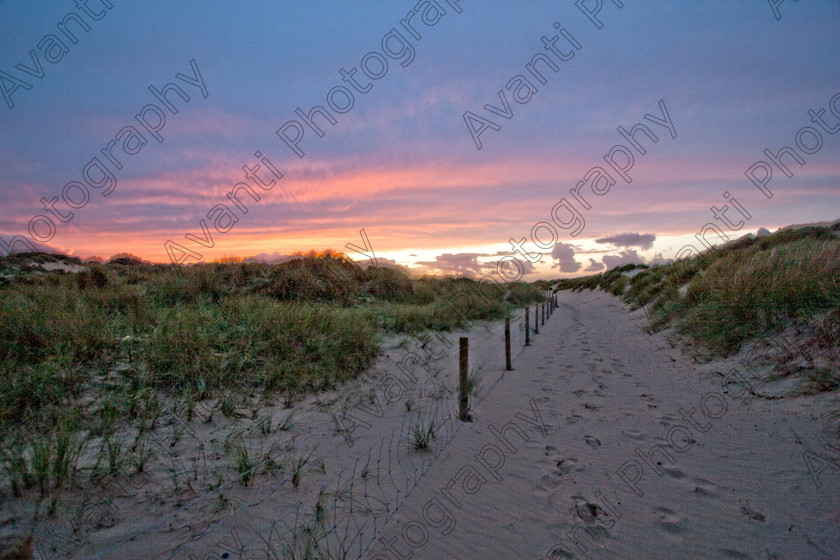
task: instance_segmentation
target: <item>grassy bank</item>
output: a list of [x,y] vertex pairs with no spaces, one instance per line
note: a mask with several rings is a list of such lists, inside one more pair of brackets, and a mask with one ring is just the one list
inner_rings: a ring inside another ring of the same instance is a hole
[[621,297],[635,308],[646,306],[653,330],[672,327],[696,340],[714,355],[728,355],[736,351],[747,340],[770,335],[795,327],[811,336],[816,349],[836,356],[840,331],[840,223],[827,227],[788,228],[763,237],[748,236],[685,259],[663,266],[626,265],[602,274],[560,281],[559,288],[576,290],[600,288]]
[[184,410],[188,419],[196,402],[213,402],[222,414],[230,414],[240,396],[293,399],[303,394],[329,389],[360,374],[376,361],[382,334],[463,328],[471,321],[500,319],[513,308],[539,300],[543,291],[527,284],[511,284],[500,287],[465,279],[411,278],[395,268],[363,267],[330,255],[302,257],[276,265],[253,263],[204,264],[188,267],[146,264],[126,257],[103,264],[40,254],[19,254],[0,259],[0,415],[0,447],[9,450],[0,454],[0,462],[16,493],[37,486],[44,493],[68,483],[84,440],[96,436],[102,441],[103,464],[108,462],[109,434],[132,424],[141,433],[154,426],[166,403]]

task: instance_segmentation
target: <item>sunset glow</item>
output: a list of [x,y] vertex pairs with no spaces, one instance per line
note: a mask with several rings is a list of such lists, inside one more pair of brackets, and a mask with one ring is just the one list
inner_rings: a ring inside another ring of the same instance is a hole
[[[524,8],[502,1],[490,11],[451,2],[418,17],[416,29],[399,25],[405,6],[372,2],[345,14],[341,4],[315,3],[289,12],[270,2],[236,10],[223,3],[181,3],[162,14],[154,7],[102,3],[101,16],[88,32],[79,25],[65,52],[31,49],[73,6],[59,0],[35,11],[26,2],[6,2],[0,27],[6,40],[0,65],[5,77],[0,177],[3,200],[0,227],[3,252],[41,247],[85,258],[127,252],[157,263],[211,261],[226,256],[277,258],[297,252],[332,249],[359,260],[366,256],[345,249],[365,229],[375,254],[417,273],[462,273],[461,263],[491,263],[508,254],[534,263],[530,278],[568,276],[626,257],[647,262],[670,258],[710,221],[735,237],[764,228],[840,218],[837,124],[840,120],[840,87],[833,72],[840,7],[828,2],[790,6],[785,21],[739,2],[691,6],[654,2],[618,8],[607,2],[595,19],[579,8],[546,2]],[[744,174],[757,162],[770,159],[763,151],[781,155],[783,168],[772,161],[771,197]],[[713,207],[733,209],[726,192],[750,214],[736,230],[714,215]],[[552,209],[565,198],[585,225],[581,231],[559,225]],[[647,247],[598,243],[593,240],[630,232],[655,235]],[[228,36],[271,36],[283,38],[254,47],[210,39],[222,33]],[[130,45],[123,38],[148,25],[155,28],[155,43]],[[606,192],[595,194],[588,178],[600,167],[615,184],[598,183]],[[541,248],[533,244],[532,229],[542,222],[544,238]],[[625,63],[628,48],[646,61],[643,65]],[[786,147],[796,150],[805,164],[779,151]],[[32,77],[34,60],[42,65],[44,77]],[[527,239],[518,254],[511,239]]]

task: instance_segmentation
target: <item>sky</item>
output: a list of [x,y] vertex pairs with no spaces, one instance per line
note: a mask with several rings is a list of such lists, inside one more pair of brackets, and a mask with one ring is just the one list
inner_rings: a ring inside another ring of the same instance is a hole
[[79,0],[40,1],[0,0],[0,254],[37,248],[87,258],[129,253],[153,262],[206,263],[233,256],[273,261],[294,253],[332,249],[353,258],[403,265],[413,273],[485,275],[504,280],[581,276],[630,262],[660,263],[760,229],[840,219],[840,2],[826,0],[674,1],[609,0],[512,2],[475,0],[252,2]]

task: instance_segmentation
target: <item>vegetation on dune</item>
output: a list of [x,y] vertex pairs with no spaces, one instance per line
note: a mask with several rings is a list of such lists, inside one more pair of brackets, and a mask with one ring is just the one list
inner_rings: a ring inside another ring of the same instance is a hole
[[[527,284],[492,285],[463,278],[410,278],[399,269],[373,266],[363,268],[331,254],[302,256],[276,265],[239,262],[232,258],[225,262],[182,267],[149,264],[125,255],[100,265],[69,257],[30,253],[0,257],[0,418],[0,448],[11,450],[0,455],[0,466],[15,486],[15,492],[40,485],[44,493],[71,480],[82,434],[102,437],[102,468],[116,470],[131,459],[141,470],[149,458],[140,444],[142,434],[160,416],[162,399],[183,403],[191,411],[196,402],[216,400],[224,415],[232,408],[230,395],[294,395],[327,389],[358,375],[375,362],[383,333],[413,333],[427,329],[448,330],[464,327],[471,321],[499,319],[515,307],[541,299],[543,291]],[[139,428],[138,441],[129,451],[109,435],[128,421]]]
[[[691,257],[661,266],[625,265],[605,273],[559,282],[559,289],[579,290],[600,288],[620,297],[635,307],[647,306],[652,330],[672,327],[702,343],[716,355],[728,355],[736,351],[748,339],[781,332],[794,325],[812,334],[819,344],[836,358],[840,335],[840,240],[837,234],[840,224],[827,227],[814,226],[783,229],[771,235],[760,237],[749,235]],[[635,269],[643,269],[631,277],[626,273]]]

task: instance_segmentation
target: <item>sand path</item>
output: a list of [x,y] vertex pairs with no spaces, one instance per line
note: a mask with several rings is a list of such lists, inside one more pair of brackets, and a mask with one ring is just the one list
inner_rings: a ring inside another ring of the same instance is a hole
[[525,350],[508,373],[475,409],[475,421],[460,429],[387,526],[365,558],[465,559],[610,558],[837,559],[840,551],[840,440],[820,418],[839,407],[837,393],[770,401],[752,398],[734,377],[724,388],[721,378],[666,344],[662,335],[652,337],[642,332],[640,312],[630,314],[617,299],[601,292],[562,293],[559,308],[542,329],[535,345]]

